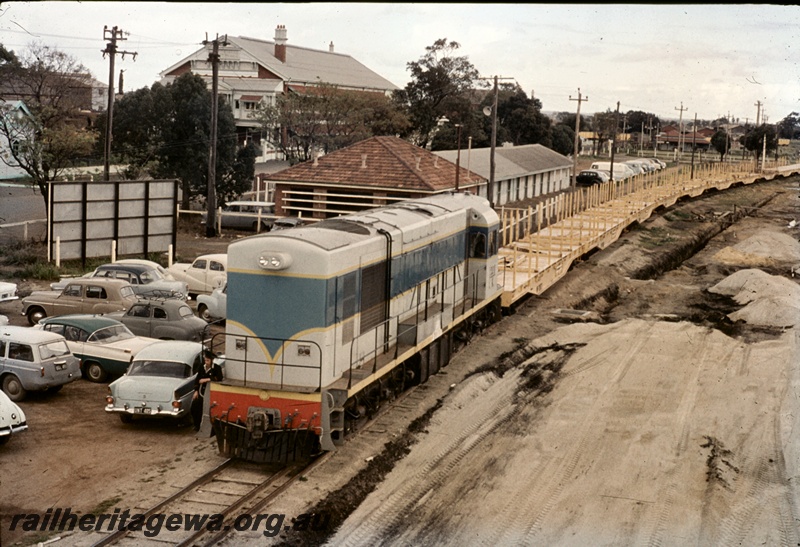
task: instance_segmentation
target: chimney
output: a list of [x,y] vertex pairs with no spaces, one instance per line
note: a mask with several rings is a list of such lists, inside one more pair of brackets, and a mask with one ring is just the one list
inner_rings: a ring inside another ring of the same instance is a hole
[[278,25],[275,32],[275,47],[274,56],[283,63],[287,62],[286,61],[286,51],[287,33],[286,29],[284,25]]
[[367,154],[362,154],[362,163],[361,168],[364,169],[367,167]]
[[417,170],[421,170],[420,166],[421,158],[420,156],[416,156],[415,158],[416,162],[416,168]]
[[330,53],[334,53],[334,43],[331,41],[329,45],[329,51]]

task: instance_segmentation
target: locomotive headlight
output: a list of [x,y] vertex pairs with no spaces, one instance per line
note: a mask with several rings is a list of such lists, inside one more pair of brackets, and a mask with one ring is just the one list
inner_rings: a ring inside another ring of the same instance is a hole
[[291,257],[287,254],[275,252],[264,252],[259,256],[258,261],[260,267],[269,270],[282,270],[288,268],[291,264]]

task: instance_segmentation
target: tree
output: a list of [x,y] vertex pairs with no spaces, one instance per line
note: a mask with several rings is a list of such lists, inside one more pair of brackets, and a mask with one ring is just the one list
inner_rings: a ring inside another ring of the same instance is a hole
[[[426,47],[426,53],[417,61],[407,63],[407,68],[411,74],[411,80],[404,89],[393,92],[393,100],[407,112],[410,123],[410,127],[406,134],[414,144],[425,148],[434,137],[438,120],[443,117],[449,118],[450,122],[464,125],[473,118],[472,114],[473,106],[469,98],[479,77],[479,73],[466,57],[460,57],[453,55],[461,44],[444,38],[435,41],[433,45]],[[462,131],[462,137],[471,133]]]
[[19,66],[19,60],[16,55],[14,51],[8,50],[0,43],[0,66],[10,65]]
[[720,155],[720,161],[724,161],[724,157],[731,149],[732,140],[729,134],[723,129],[716,131],[711,138],[711,144]]
[[[112,151],[120,160],[129,164],[125,176],[138,177],[146,173],[157,178],[178,178],[183,186],[182,207],[187,208],[193,198],[207,196],[211,114],[211,96],[202,77],[188,72],[166,86],[156,83],[150,89],[144,88],[127,94],[115,104]],[[253,177],[248,175],[253,169],[256,155],[250,152],[240,154],[232,110],[220,100],[218,115],[217,159],[215,189],[222,202],[237,197],[252,186]]]
[[575,134],[574,128],[563,124],[557,124],[551,128],[551,148],[555,151],[566,156],[571,156],[574,154],[575,142],[574,144]]
[[551,122],[549,118],[541,113],[542,103],[537,99],[530,99],[518,84],[501,86],[498,101],[498,127],[503,127],[504,139],[500,140],[500,131],[498,131],[498,143],[507,141],[512,143],[516,146],[528,144],[540,144],[547,147],[552,147]]
[[616,112],[607,109],[607,111],[603,113],[596,113],[593,118],[593,125],[597,138],[596,144],[597,148],[594,155],[598,155],[602,152],[603,142],[614,138],[617,132],[618,122]]
[[256,115],[262,126],[268,142],[283,153],[290,161],[307,161],[318,151],[328,153],[376,135],[391,135],[407,131],[409,122],[405,116],[390,99],[383,94],[341,89],[333,85],[323,83],[300,92],[291,91],[278,97],[274,106],[268,106],[259,110]]
[[777,124],[779,133],[779,137],[786,139],[795,139],[800,138],[800,114],[797,112],[792,112]]
[[744,138],[743,144],[747,150],[754,152],[758,160],[764,150],[764,142],[766,138],[766,153],[768,154],[777,149],[777,133],[774,125],[763,124],[748,132]]
[[[556,119],[558,124],[573,128],[574,131],[577,114],[568,112],[561,112],[557,114]],[[587,131],[591,130],[591,118],[587,118],[583,115],[581,115],[580,126],[581,131]]]
[[4,48],[0,52],[0,80],[2,87],[0,99],[8,101],[21,100],[27,108],[27,116],[12,116],[8,102],[0,110],[0,136],[5,142],[8,153],[0,156],[0,160],[8,166],[24,170],[41,191],[46,207],[48,203],[48,183],[58,177],[77,159],[90,154],[97,135],[79,115],[82,97],[81,92],[91,88],[91,76],[86,68],[67,54],[41,44],[33,43],[20,58]]
[[[126,165],[122,175],[127,179],[137,179],[157,171],[158,153],[163,144],[166,121],[170,119],[173,104],[171,90],[157,82],[150,88],[143,88],[126,94],[115,102],[114,113],[112,152]],[[105,131],[98,141],[98,152],[104,149]],[[98,120],[98,126],[106,127],[105,112]]]

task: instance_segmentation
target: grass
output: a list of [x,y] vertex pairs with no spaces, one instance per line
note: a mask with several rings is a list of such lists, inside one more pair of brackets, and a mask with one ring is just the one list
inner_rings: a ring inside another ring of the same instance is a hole
[[[47,261],[47,248],[44,243],[31,241],[25,242],[20,241],[0,246],[0,269],[4,272],[3,277],[12,277],[18,279],[28,279],[44,281],[57,281],[63,276],[80,276],[95,269],[99,266],[111,262],[111,256],[88,258],[84,266],[80,259],[75,259],[62,261],[60,267],[56,267],[54,263]],[[149,253],[147,259],[163,265],[162,260],[162,253]]]
[[643,231],[639,236],[643,246],[648,249],[652,249],[671,242],[677,241],[677,238],[673,236],[667,228],[660,227],[656,227]]
[[117,505],[123,499],[120,495],[116,497],[110,498],[100,502],[90,513],[96,516],[108,512],[109,509]]

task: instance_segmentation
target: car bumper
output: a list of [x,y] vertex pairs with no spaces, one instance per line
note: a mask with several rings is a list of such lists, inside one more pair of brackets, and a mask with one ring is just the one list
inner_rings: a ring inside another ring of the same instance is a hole
[[132,416],[152,416],[174,418],[180,418],[188,414],[189,408],[174,409],[170,405],[167,409],[163,403],[151,406],[143,407],[140,405],[135,406],[131,405],[120,406],[114,405],[106,405],[105,411],[109,413],[121,413],[128,414]]
[[10,435],[15,434],[28,429],[27,422],[22,422],[22,423],[15,425],[0,428],[0,437],[4,437]]

